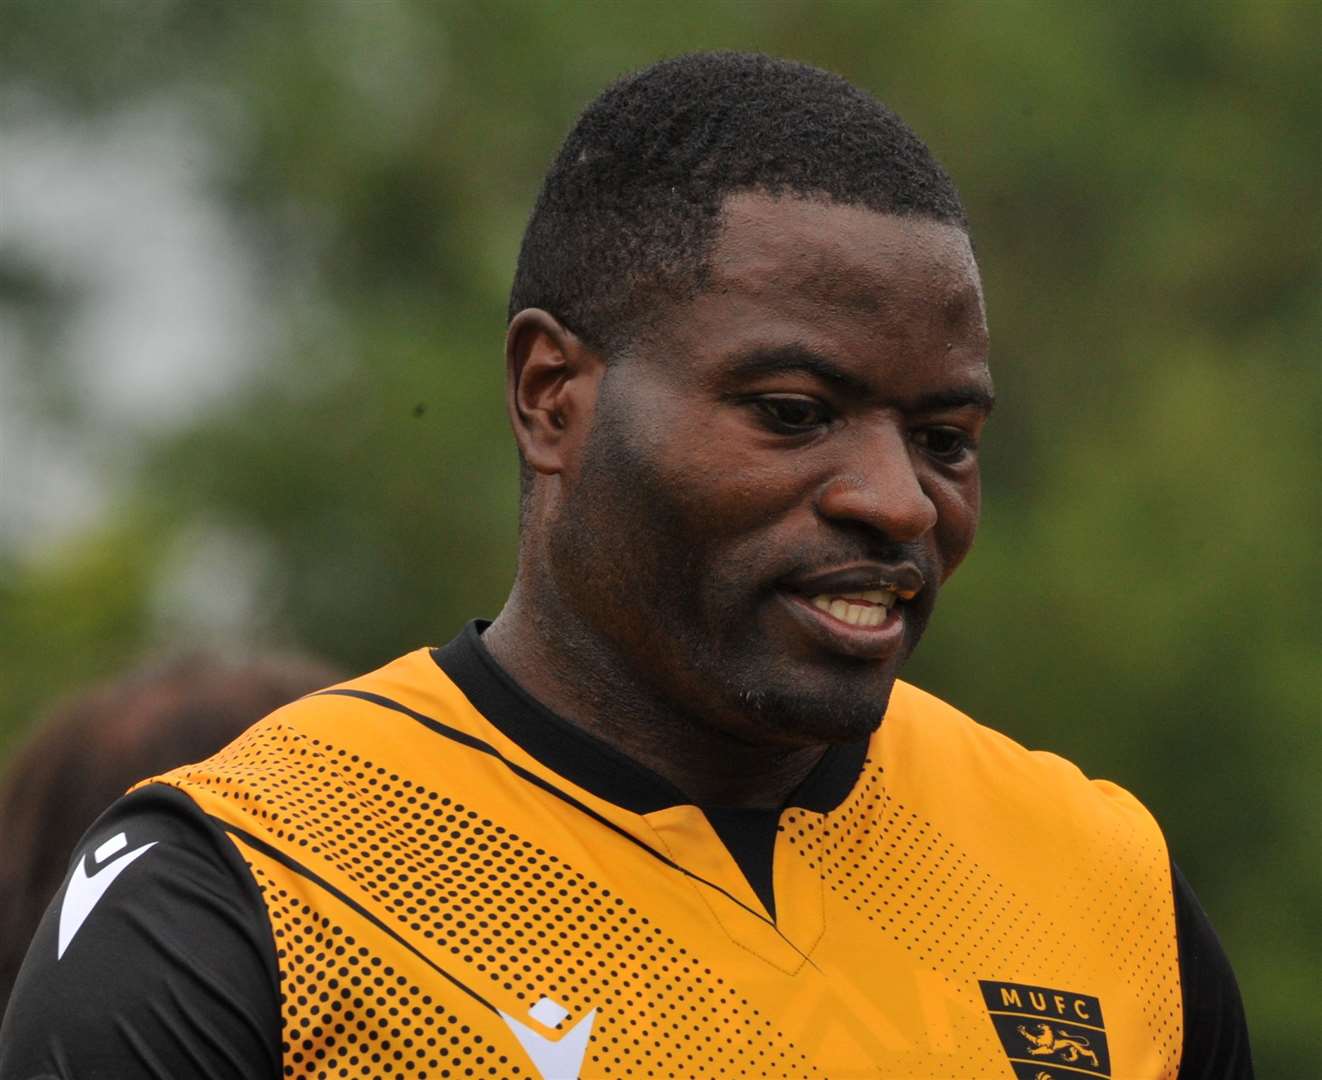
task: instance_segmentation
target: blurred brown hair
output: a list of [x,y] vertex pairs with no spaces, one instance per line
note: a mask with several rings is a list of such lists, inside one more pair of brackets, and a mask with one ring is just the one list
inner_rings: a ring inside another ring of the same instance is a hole
[[64,876],[71,850],[99,814],[134,782],[174,767],[208,757],[269,712],[309,692],[338,681],[342,676],[321,661],[290,656],[235,663],[200,653],[146,666],[57,705],[10,761],[0,786],[0,995],[1,1016],[30,939]]

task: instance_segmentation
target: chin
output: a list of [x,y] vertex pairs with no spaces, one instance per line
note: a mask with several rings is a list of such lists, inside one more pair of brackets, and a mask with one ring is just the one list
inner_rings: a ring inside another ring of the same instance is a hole
[[867,686],[849,686],[837,681],[815,693],[808,685],[782,686],[767,685],[740,693],[739,697],[743,710],[759,731],[779,736],[778,741],[801,744],[842,743],[853,742],[871,735],[879,727],[887,706],[895,676],[889,674],[880,685],[870,679]]

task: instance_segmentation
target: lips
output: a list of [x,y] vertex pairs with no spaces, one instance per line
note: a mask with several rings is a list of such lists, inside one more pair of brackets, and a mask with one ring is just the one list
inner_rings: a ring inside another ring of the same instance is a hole
[[914,563],[885,564],[868,562],[848,565],[795,576],[786,580],[784,586],[794,592],[809,598],[825,595],[842,598],[874,592],[885,592],[906,601],[913,600],[926,585],[925,577]]
[[915,564],[858,563],[796,576],[784,582],[781,596],[789,613],[804,634],[820,648],[857,659],[881,660],[897,653],[903,643],[905,624],[904,605],[916,598],[927,583]]

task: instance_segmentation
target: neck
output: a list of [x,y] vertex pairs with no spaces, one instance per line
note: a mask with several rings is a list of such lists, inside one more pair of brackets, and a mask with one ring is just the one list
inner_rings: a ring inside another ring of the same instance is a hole
[[643,683],[614,645],[556,603],[533,602],[533,591],[518,581],[500,614],[482,636],[489,653],[517,683],[545,706],[664,778],[700,806],[779,809],[822,757],[826,745],[794,746],[752,744],[731,736],[709,718],[695,716],[667,701]]

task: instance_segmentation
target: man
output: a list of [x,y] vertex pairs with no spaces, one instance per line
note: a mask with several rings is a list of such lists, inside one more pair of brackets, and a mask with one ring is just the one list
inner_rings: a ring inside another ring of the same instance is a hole
[[979,514],[978,445],[993,400],[980,281],[955,187],[915,135],[879,103],[833,75],[765,57],[719,54],[670,60],[612,86],[581,116],[549,172],[526,233],[510,302],[508,406],[523,465],[522,545],[516,585],[497,620],[275,713],[214,759],[139,788],[87,834],[64,893],[37,935],[8,1018],[0,1075],[617,1077],[1248,1077],[1243,1016],[1229,966],[1149,816],[1129,795],[1049,755],[1029,753],[896,678],[931,614],[939,589],[970,550]]

